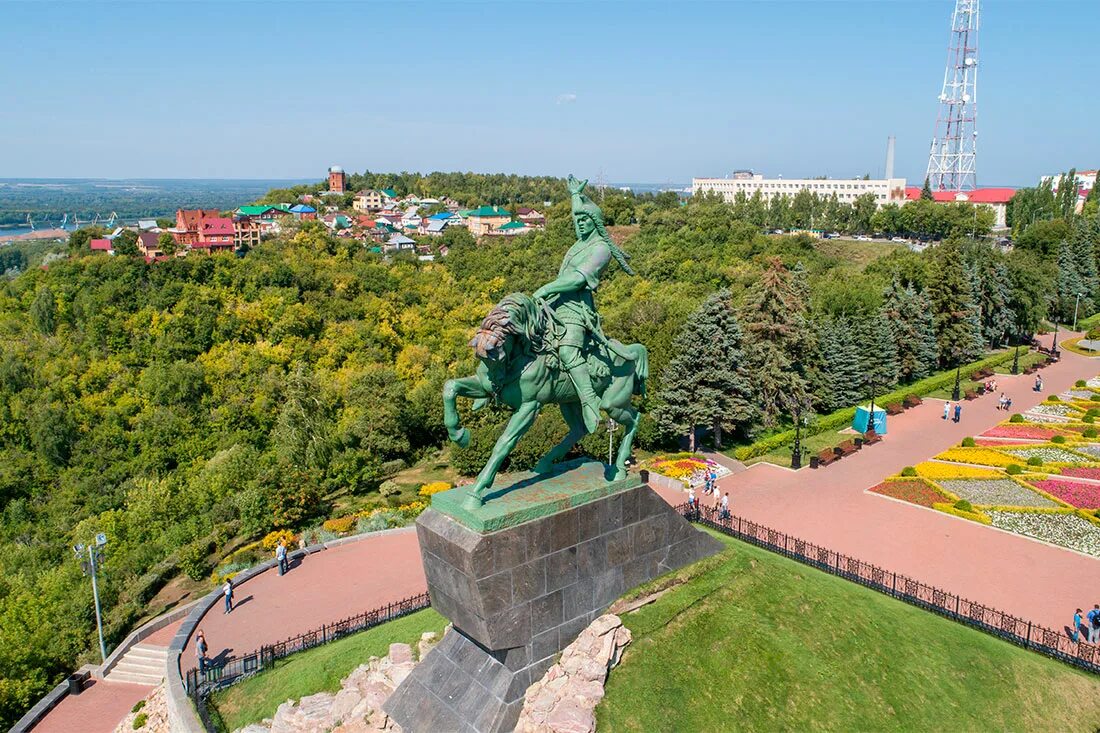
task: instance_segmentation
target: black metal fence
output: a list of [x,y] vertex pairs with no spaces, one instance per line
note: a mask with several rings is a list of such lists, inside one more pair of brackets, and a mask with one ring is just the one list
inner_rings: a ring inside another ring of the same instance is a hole
[[1023,647],[1054,658],[1090,672],[1100,674],[1100,646],[1081,641],[1074,641],[1065,630],[1051,629],[885,569],[736,516],[721,516],[719,511],[711,507],[692,508],[686,503],[676,508],[685,518],[727,535],[777,553],[993,635]]
[[308,649],[319,646],[429,607],[430,601],[428,593],[422,593],[318,628],[224,661],[210,660],[201,672],[197,667],[189,669],[184,676],[185,690],[192,699],[207,730],[215,730],[206,706],[206,699],[211,692],[233,685],[261,671],[271,668],[277,660]]

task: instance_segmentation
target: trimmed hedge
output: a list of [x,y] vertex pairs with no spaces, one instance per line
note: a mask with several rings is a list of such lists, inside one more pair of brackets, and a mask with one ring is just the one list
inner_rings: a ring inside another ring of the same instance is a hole
[[[876,404],[884,404],[900,400],[910,395],[924,395],[954,384],[955,370],[949,370],[887,393],[876,398]],[[736,448],[732,453],[735,458],[742,461],[758,457],[794,442],[795,432],[793,428],[753,442],[749,445]],[[855,415],[856,407],[842,409],[821,417],[812,425],[802,429],[802,436],[807,437],[831,430],[850,424]],[[1010,361],[1013,355],[1010,350],[964,366],[963,370],[977,370],[999,366]]]

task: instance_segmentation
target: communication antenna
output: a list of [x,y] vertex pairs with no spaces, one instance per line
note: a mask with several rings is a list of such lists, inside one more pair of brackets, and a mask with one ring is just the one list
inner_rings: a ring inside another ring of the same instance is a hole
[[978,56],[979,0],[957,0],[952,17],[950,40],[942,90],[939,96],[940,107],[926,174],[933,190],[945,191],[963,191],[976,189],[976,119]]

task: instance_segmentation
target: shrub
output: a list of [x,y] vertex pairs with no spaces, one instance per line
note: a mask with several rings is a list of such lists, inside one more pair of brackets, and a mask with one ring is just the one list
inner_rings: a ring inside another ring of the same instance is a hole
[[969,501],[964,499],[960,499],[953,505],[955,509],[966,512],[973,512],[973,506]]
[[1087,385],[1086,381],[1084,380],[1077,380],[1075,383],[1075,387],[1082,388],[1086,387]]
[[1056,394],[1052,394],[1048,396],[1047,401],[1052,402],[1060,402],[1060,397]]
[[1038,456],[1032,456],[1027,459],[1027,464],[1030,466],[1042,466],[1043,464],[1042,458]]
[[906,408],[910,408],[915,407],[922,404],[922,400],[918,395],[910,393],[905,396],[903,400],[903,403]]
[[963,398],[967,400],[973,400],[977,398],[978,394],[973,390],[967,389],[964,392]]
[[964,447],[973,447],[976,445],[974,437],[965,437],[960,444]]
[[192,580],[200,580],[207,576],[210,566],[206,559],[210,548],[205,541],[201,540],[184,546],[179,553],[179,569]]
[[1086,415],[1094,417],[1100,415],[1100,409],[1096,408],[1090,408],[1086,411]]
[[438,481],[440,482],[432,482],[421,486],[418,492],[419,496],[428,497],[441,492],[446,491],[452,488],[450,484],[446,482]]
[[1087,415],[1082,418],[1082,422],[1088,424],[1092,424],[1095,422],[1096,416]]
[[1017,464],[1011,464],[1006,468],[1006,472],[1010,475],[1018,475],[1023,473],[1023,467]]
[[142,708],[146,705],[146,700],[142,699],[137,702],[131,709],[131,713],[136,713],[140,712]]
[[1062,444],[1066,442],[1066,437],[1062,435],[1056,435],[1051,437],[1051,442],[1057,444]]
[[338,539],[338,535],[322,527],[314,527],[303,531],[302,535],[307,544],[320,544]]
[[1020,423],[1024,422],[1024,418],[1022,414],[1016,413],[1010,417],[1009,422],[1014,423]]
[[1096,438],[1098,434],[1097,428],[1090,427],[1082,430],[1082,436],[1086,438]]
[[908,477],[912,476],[918,476],[916,469],[912,466],[905,466],[899,475]]
[[133,729],[136,730],[143,728],[146,725],[148,718],[147,714],[144,712],[139,712],[136,716],[133,722]]
[[1100,394],[1095,394],[1095,393],[1090,397],[1090,401],[1099,402],[1100,402]]
[[385,480],[379,487],[379,493],[384,497],[395,496],[401,492],[400,486],[392,480]]
[[349,516],[327,519],[322,525],[323,529],[340,534],[349,532],[356,523],[357,517],[349,515]]
[[1095,340],[1100,339],[1100,325],[1089,329],[1086,333],[1086,339],[1091,340]]
[[902,403],[898,402],[891,402],[886,404],[885,409],[888,415],[897,415],[903,412],[903,407]]
[[295,542],[296,538],[295,534],[289,530],[284,529],[274,531],[268,534],[262,539],[260,544],[264,549],[273,550],[281,541],[285,541],[288,547],[292,546]]

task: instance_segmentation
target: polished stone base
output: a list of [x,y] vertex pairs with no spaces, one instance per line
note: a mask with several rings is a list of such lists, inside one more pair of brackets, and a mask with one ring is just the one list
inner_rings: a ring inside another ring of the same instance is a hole
[[577,506],[494,532],[482,533],[439,511],[429,510],[417,520],[417,530],[433,607],[453,622],[454,630],[420,663],[384,706],[387,712],[407,733],[424,733],[510,731],[515,725],[526,689],[550,667],[556,655],[616,599],[631,588],[721,550],[722,544],[691,526],[646,485],[636,480],[621,483],[607,496],[578,485],[588,496]]

